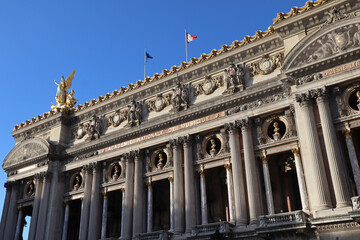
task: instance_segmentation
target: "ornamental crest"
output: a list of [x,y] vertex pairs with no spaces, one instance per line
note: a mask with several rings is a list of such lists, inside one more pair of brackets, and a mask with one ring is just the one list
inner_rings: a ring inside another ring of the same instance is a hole
[[283,53],[279,53],[279,54],[269,57],[271,56],[267,55],[263,56],[261,60],[259,62],[253,63],[250,64],[250,72],[252,76],[254,76],[258,74],[265,75],[266,75],[274,71],[276,68],[281,66],[281,63],[283,59]]
[[124,111],[116,110],[114,114],[108,118],[108,126],[112,126],[111,125],[115,127],[119,126],[122,122],[126,120],[127,112],[128,111]]
[[170,105],[171,99],[172,94],[168,94],[163,96],[164,95],[161,94],[157,95],[155,100],[148,101],[147,104],[148,110],[151,111],[159,112],[163,110],[166,106]]

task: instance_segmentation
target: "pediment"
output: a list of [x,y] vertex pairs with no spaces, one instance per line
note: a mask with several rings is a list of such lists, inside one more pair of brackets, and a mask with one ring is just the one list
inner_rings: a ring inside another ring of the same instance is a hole
[[328,68],[336,64],[348,62],[358,58],[360,51],[360,17],[351,17],[353,18],[343,19],[323,27],[306,37],[295,46],[285,58],[282,69],[287,75],[303,75],[309,70],[314,71],[314,69],[320,71]]
[[51,145],[46,141],[42,139],[34,138],[25,141],[15,146],[5,158],[2,166],[3,166],[4,170],[20,165],[23,165],[27,163],[30,163],[37,159],[45,156],[50,153]]

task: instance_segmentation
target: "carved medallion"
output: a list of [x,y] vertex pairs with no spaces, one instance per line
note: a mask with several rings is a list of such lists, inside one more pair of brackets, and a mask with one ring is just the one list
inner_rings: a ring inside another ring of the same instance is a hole
[[154,103],[155,107],[155,111],[158,112],[162,110],[165,106],[163,99],[164,98],[160,95],[158,95]]

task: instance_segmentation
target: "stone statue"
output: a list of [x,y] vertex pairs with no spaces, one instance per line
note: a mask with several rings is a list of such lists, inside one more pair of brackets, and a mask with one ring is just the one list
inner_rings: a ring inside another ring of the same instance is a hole
[[360,112],[360,91],[358,91],[356,92],[357,100],[357,104],[358,102],[357,107]]
[[102,129],[102,124],[100,118],[95,115],[94,114],[92,118],[89,122],[87,130],[88,138],[85,140],[90,141],[96,138],[100,138],[101,133]]
[[75,69],[67,78],[65,81],[64,76],[61,77],[60,83],[57,83],[55,79],[54,81],[57,86],[58,86],[56,95],[55,100],[56,98],[56,105],[52,104],[52,109],[63,108],[73,108],[77,101],[73,96],[75,92],[72,90],[69,94],[67,90],[68,89],[72,86],[72,81],[74,77],[75,73]]
[[230,64],[230,66],[226,69],[224,70],[226,75],[225,76],[225,83],[226,91],[225,89],[224,93],[233,93],[239,89],[240,86],[240,90],[243,90],[245,81],[245,71],[244,67],[240,64],[236,66],[234,65],[236,64]]
[[114,173],[112,177],[114,181],[115,180],[118,179],[120,175],[120,169],[119,165],[116,164],[114,167]]
[[189,91],[187,87],[184,85],[182,85],[179,83],[178,82],[174,90],[173,88],[173,93],[171,103],[173,107],[174,108],[170,111],[173,112],[177,112],[183,109],[184,110],[185,110],[189,107],[190,97]]
[[141,124],[142,116],[142,104],[133,100],[132,100],[130,104],[128,105],[127,120],[128,122],[125,127],[130,127],[137,126]]
[[275,141],[279,141],[281,138],[281,136],[279,132],[280,128],[279,130],[279,126],[278,122],[275,122],[273,123],[274,131],[273,137]]
[[160,170],[164,167],[164,162],[163,164],[164,158],[163,160],[163,155],[164,154],[160,153],[157,155],[159,156],[159,160],[157,165],[157,169]]
[[32,196],[34,193],[34,184],[32,181],[29,185],[29,187],[27,193],[28,196]]
[[217,154],[216,145],[215,139],[211,139],[210,141],[211,145],[210,155],[213,157]]
[[76,175],[75,178],[75,183],[73,187],[73,188],[75,191],[79,189],[81,185],[81,179],[80,175]]

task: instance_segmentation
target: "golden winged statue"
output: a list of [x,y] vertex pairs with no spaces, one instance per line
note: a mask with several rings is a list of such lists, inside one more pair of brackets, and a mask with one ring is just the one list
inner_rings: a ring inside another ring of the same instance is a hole
[[60,83],[57,83],[55,79],[54,81],[57,86],[58,86],[56,95],[55,100],[56,98],[56,105],[52,104],[52,109],[63,108],[73,108],[77,101],[73,96],[75,92],[73,89],[70,93],[66,90],[69,89],[72,85],[72,81],[74,77],[75,73],[75,69],[66,79],[65,81],[64,76],[61,77],[61,79]]

